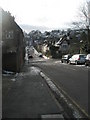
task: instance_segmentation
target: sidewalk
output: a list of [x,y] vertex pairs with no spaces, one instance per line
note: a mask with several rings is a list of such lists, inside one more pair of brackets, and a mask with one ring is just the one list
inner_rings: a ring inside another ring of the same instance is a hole
[[49,118],[55,118],[55,120],[59,118],[63,118],[62,114],[62,108],[61,108],[51,92],[49,87],[47,85],[45,81],[40,75],[40,70],[37,68],[33,66],[26,64],[23,69],[21,73],[20,72],[16,78],[12,77],[3,76],[3,109],[3,115],[2,113],[3,118],[42,118],[40,119]]

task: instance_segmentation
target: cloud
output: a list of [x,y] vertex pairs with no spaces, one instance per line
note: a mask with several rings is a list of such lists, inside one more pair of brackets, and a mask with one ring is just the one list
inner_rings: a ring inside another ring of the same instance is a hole
[[40,27],[41,30],[43,27],[44,26],[51,28],[51,27],[53,28],[58,27],[62,27],[62,25],[63,25],[67,22],[69,22],[73,20],[74,21],[77,10],[77,9],[81,3],[81,1],[85,1],[83,0],[0,0],[0,4],[5,10],[10,11],[10,12],[14,17],[15,15],[15,19],[18,24],[30,25],[35,26],[35,25],[38,26],[42,26],[42,28]]
[[23,30],[24,31],[28,33],[33,30],[38,30],[42,32],[48,31],[52,29],[49,28],[44,26],[36,26],[24,24],[20,24],[20,26]]

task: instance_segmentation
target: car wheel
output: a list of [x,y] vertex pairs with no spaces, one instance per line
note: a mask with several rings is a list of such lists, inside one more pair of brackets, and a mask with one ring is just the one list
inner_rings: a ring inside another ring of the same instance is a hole
[[71,61],[68,61],[68,64],[71,64]]
[[67,65],[69,62],[70,61],[67,61]]
[[78,63],[79,62],[75,61],[75,64],[78,65]]
[[89,66],[88,65],[85,61],[85,66]]
[[62,61],[61,61],[62,63],[64,62]]

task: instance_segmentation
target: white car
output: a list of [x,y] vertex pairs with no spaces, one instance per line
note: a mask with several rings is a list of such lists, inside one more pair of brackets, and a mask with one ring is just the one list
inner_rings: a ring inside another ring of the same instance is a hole
[[75,65],[80,64],[85,64],[86,59],[86,55],[84,54],[76,54],[72,56],[69,60],[69,64],[72,64],[70,63],[75,64],[77,64]]

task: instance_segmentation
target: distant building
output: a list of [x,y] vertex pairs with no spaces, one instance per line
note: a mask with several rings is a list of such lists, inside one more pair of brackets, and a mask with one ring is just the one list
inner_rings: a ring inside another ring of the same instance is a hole
[[18,26],[14,19],[14,17],[12,17],[10,13],[5,11],[2,8],[2,68],[5,70],[13,71],[15,72],[19,72],[21,69],[24,63],[25,50],[24,47],[25,49],[24,44],[24,37],[22,29]]
[[56,41],[55,46],[58,47],[59,47],[59,51],[63,54],[67,54],[69,51],[70,45],[69,38],[65,35],[61,38],[60,39],[57,43]]
[[42,52],[45,53],[48,51],[49,51],[49,46],[47,44],[43,44],[42,47]]

